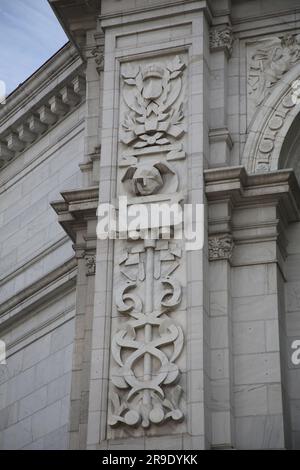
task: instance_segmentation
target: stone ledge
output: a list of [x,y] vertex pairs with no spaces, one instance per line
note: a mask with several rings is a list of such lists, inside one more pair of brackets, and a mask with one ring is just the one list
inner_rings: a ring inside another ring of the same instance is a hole
[[74,243],[76,240],[76,225],[79,223],[86,223],[87,220],[91,218],[96,218],[96,213],[99,201],[99,190],[98,185],[84,189],[66,191],[61,193],[63,200],[51,202],[52,207],[58,215],[58,221]]

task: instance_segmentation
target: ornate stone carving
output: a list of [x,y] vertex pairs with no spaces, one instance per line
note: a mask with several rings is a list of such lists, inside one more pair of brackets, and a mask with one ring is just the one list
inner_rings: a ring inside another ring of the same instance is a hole
[[143,65],[128,64],[122,68],[123,88],[123,98],[128,110],[124,115],[120,137],[121,142],[130,150],[123,155],[123,159],[127,161],[128,157],[142,154],[147,155],[153,151],[168,152],[173,159],[184,157],[181,147],[175,144],[185,133],[182,95],[182,75],[186,66],[177,55],[173,60],[165,65],[158,63]]
[[157,162],[153,164],[147,162],[132,165],[128,168],[123,177],[121,182],[129,181],[131,190],[134,194],[144,196],[153,194],[159,192],[163,187],[166,191],[166,180],[167,176],[175,177],[176,181],[175,191],[177,188],[177,176],[173,170],[166,164],[162,162]]
[[290,89],[282,98],[275,109],[273,109],[266,126],[261,134],[257,144],[254,172],[263,172],[270,171],[270,164],[276,143],[276,139],[285,122],[287,116],[296,104],[292,99],[293,89]]
[[231,28],[227,27],[223,29],[212,29],[210,32],[210,38],[209,36],[210,44],[210,48],[212,51],[215,50],[225,50],[229,57],[232,53],[233,41],[234,41],[233,34]]
[[[125,251],[120,260],[120,271],[123,278],[116,292],[116,306],[120,314],[130,317],[113,336],[112,345],[112,355],[117,366],[111,370],[111,379],[114,386],[110,393],[110,401],[111,405],[109,423],[113,427],[122,423],[129,426],[141,426],[146,428],[153,424],[160,424],[170,419],[176,421],[183,419],[183,413],[180,408],[180,400],[182,389],[177,383],[180,373],[176,361],[182,350],[184,338],[182,328],[173,320],[170,314],[181,302],[181,285],[173,275],[174,271],[178,268],[181,251],[176,245],[164,240],[146,240],[134,244],[131,249]],[[153,298],[154,283],[160,283],[161,296],[156,303]]]
[[95,275],[96,266],[95,255],[88,255],[85,257],[86,263],[86,275],[89,276]]
[[231,236],[229,235],[223,235],[221,236],[217,236],[209,238],[208,244],[209,248],[209,260],[211,261],[225,259],[230,259],[232,255],[233,247],[233,241]]
[[96,68],[99,75],[104,69],[104,55],[103,46],[101,46],[99,45],[92,49],[91,54],[94,58],[95,60]]
[[299,61],[300,57],[300,35],[295,35],[287,34],[281,38],[276,37],[260,40],[261,47],[258,47],[251,58],[248,77],[248,82],[250,89],[250,95],[252,95],[256,105],[260,105],[265,98],[270,92],[270,90],[295,63]]

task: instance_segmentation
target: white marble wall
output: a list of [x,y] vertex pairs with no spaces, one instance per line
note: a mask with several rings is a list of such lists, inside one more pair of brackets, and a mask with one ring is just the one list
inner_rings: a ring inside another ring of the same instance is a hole
[[[75,256],[71,242],[57,222],[57,217],[50,204],[54,200],[61,199],[61,190],[81,187],[81,173],[78,165],[83,157],[84,113],[85,108],[83,104],[0,171],[0,304],[2,308],[0,339],[6,342],[7,366],[1,366],[0,403],[0,449],[61,449],[69,447],[69,423],[71,379],[74,332],[74,317],[75,301],[74,282],[70,285],[70,277],[63,264]],[[47,286],[47,278],[55,272],[53,287]],[[60,268],[66,272],[60,274]],[[13,324],[9,317],[14,318]]]
[[68,429],[74,328],[74,292],[72,291],[60,299],[45,307],[40,312],[35,312],[26,320],[22,322],[11,331],[1,332],[1,338],[7,343],[7,365],[2,367],[0,390],[0,449],[63,449],[68,448]]

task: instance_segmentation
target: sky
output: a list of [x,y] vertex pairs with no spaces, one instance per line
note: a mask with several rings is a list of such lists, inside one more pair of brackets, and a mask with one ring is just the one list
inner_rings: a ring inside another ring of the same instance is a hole
[[59,49],[65,44],[68,40],[64,32],[46,0],[0,0],[0,81],[4,82],[6,90],[6,96],[10,93],[33,73]]

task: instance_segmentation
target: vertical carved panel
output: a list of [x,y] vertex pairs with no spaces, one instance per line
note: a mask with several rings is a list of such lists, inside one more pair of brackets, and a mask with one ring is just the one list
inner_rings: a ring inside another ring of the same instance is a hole
[[[184,345],[185,315],[185,262],[183,240],[162,239],[162,231],[172,233],[174,228],[171,221],[168,226],[158,226],[156,239],[144,238],[141,233],[138,239],[117,240],[115,244],[114,297],[111,349],[109,409],[109,433],[111,437],[124,435],[127,429],[131,429],[131,435],[138,435],[153,427],[169,422],[178,423],[184,420],[184,377],[185,368]],[[186,187],[186,138],[185,91],[187,70],[183,57],[174,56],[122,65],[120,81],[121,92],[119,140],[118,196],[128,196],[128,205],[141,204],[148,208],[150,204],[171,204],[182,199],[183,191]]]

